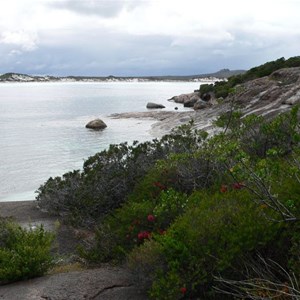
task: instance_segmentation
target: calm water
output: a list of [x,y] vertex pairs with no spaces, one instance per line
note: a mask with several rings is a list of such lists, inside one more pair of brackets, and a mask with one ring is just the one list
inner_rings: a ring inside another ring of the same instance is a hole
[[[145,104],[149,101],[165,104],[168,110],[173,110],[175,105],[165,100],[175,95],[191,92],[199,87],[199,83],[195,82],[185,83],[127,83],[0,83],[0,201],[21,200],[33,200],[35,196],[34,191],[51,176],[58,176],[70,170],[81,168],[84,160],[95,153],[104,149],[110,144],[136,140],[142,141],[152,139],[149,130],[153,121],[139,120],[115,120],[108,117],[111,113],[146,111]],[[103,131],[94,131],[84,128],[87,122],[98,117],[102,118],[109,126]]]

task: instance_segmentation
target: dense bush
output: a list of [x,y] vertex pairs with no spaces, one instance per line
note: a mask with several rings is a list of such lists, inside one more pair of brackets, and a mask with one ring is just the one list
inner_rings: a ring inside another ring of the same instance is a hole
[[[197,296],[206,299],[218,299],[214,291],[225,281],[216,281],[215,277],[238,280],[247,280],[251,275],[247,266],[248,262],[254,261],[258,253],[263,253],[271,261],[276,261],[299,277],[299,235],[297,223],[282,223],[279,212],[266,202],[255,201],[253,191],[247,188],[245,184],[224,182],[216,192],[196,192],[189,197],[190,206],[171,226],[164,235],[154,235],[152,239],[134,250],[129,256],[130,263],[139,279],[147,287],[151,286],[150,293],[154,299],[180,299],[183,295],[180,289],[184,288],[186,296]],[[277,193],[278,203],[291,207],[297,219],[299,218],[299,201],[300,187],[296,178],[288,176],[288,168],[284,162],[282,169],[283,174],[274,173],[272,190]],[[277,286],[279,291],[282,287],[284,280],[289,281],[290,277],[286,271],[282,272],[280,269],[262,278],[261,284],[266,280],[272,283],[277,273],[282,273],[277,280],[271,287]],[[262,273],[254,276],[265,276],[263,270],[264,266],[257,266],[253,263],[250,267],[256,268],[258,273],[260,269]],[[150,283],[148,276],[149,272],[151,276]],[[220,299],[224,299],[224,295],[220,295]],[[290,259],[290,267],[287,266]],[[256,289],[262,289],[261,285]],[[277,294],[273,290],[272,295]]]
[[149,142],[140,143],[136,142],[132,145],[125,143],[117,145],[111,145],[108,150],[105,150],[89,158],[84,164],[82,172],[76,171],[65,174],[63,177],[51,178],[43,185],[39,189],[37,199],[39,206],[53,213],[60,213],[68,216],[75,224],[94,225],[96,221],[122,205],[133,190],[135,186],[153,166],[158,160],[167,158],[172,153],[193,153],[203,142],[207,135],[192,129],[191,125],[184,125],[160,139]]
[[[294,286],[299,283],[299,267],[300,171],[300,141],[298,111],[296,107],[289,113],[280,115],[271,121],[255,116],[243,117],[240,112],[232,111],[223,115],[215,123],[222,128],[220,133],[207,139],[207,134],[193,129],[192,124],[182,126],[171,134],[153,142],[113,145],[107,150],[97,154],[86,161],[82,172],[76,171],[65,175],[61,178],[50,179],[40,190],[38,198],[40,205],[51,211],[62,212],[77,223],[95,227],[95,239],[80,251],[85,258],[95,262],[122,261],[127,258],[139,281],[148,288],[153,299],[176,299],[194,297],[217,299],[220,292],[223,300],[225,293],[231,300],[235,295],[245,299],[245,284],[257,278],[258,285],[251,289],[251,295],[274,295],[282,292],[285,282]],[[270,270],[267,266],[279,266],[280,272]],[[268,280],[267,289],[273,289],[270,294],[262,284]]]
[[[237,191],[207,195],[199,193],[193,197],[199,197],[199,204],[191,208],[180,218],[176,220],[164,236],[154,237],[154,243],[160,243],[162,253],[157,253],[164,258],[161,265],[155,265],[153,271],[156,275],[151,288],[151,296],[155,299],[181,299],[180,289],[185,286],[188,295],[197,295],[207,300],[212,289],[214,275],[227,273],[234,270],[240,260],[241,256],[263,247],[268,241],[273,239],[278,229],[278,225],[266,220],[260,209],[254,205],[248,192],[244,190]],[[141,263],[145,265],[145,260]]]
[[32,229],[27,230],[22,228],[8,219],[0,219],[0,282],[7,282],[30,278],[43,275],[49,268],[52,264],[52,259],[50,252],[51,244],[54,238],[53,234],[46,232],[42,226]]

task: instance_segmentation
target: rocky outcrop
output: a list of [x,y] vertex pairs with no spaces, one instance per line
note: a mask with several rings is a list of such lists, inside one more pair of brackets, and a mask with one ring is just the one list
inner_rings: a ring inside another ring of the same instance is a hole
[[[270,118],[279,113],[287,111],[294,105],[300,104],[300,67],[298,68],[291,68],[278,70],[269,76],[250,81],[235,87],[235,92],[226,98],[216,101],[212,94],[209,101],[205,101],[200,99],[194,104],[196,110],[185,111],[181,112],[151,112],[151,115],[143,113],[125,114],[120,114],[114,117],[123,118],[143,118],[147,119],[150,117],[159,121],[152,126],[152,135],[159,137],[170,132],[175,127],[187,123],[192,119],[197,128],[205,130],[211,134],[218,130],[213,126],[213,122],[219,115],[232,109],[233,105],[238,107],[239,110],[245,115],[254,113],[258,115],[262,115]],[[198,93],[185,94],[169,99],[178,103],[183,103]]]
[[[212,125],[214,120],[221,114],[230,110],[233,106],[237,106],[240,111],[245,115],[255,114],[264,116],[268,118],[272,118],[282,112],[286,112],[294,105],[300,104],[300,67],[295,68],[287,68],[278,70],[268,76],[250,81],[235,87],[235,92],[226,98],[218,102],[211,98],[207,103],[211,104],[207,106],[200,100],[198,103],[200,109],[194,111],[190,111],[183,112],[177,115],[171,115],[165,119],[153,125],[152,129],[155,134],[166,134],[174,127],[188,122],[192,118],[196,127],[212,133],[216,130]],[[181,94],[180,99],[184,98]]]
[[190,107],[195,109],[196,110],[202,109],[210,107],[213,103],[214,98],[212,94],[208,93],[204,94],[202,98],[200,97],[200,93],[197,91],[192,93],[186,94],[182,94],[178,96],[175,96],[168,100],[183,104],[185,108],[186,107]]
[[104,129],[108,126],[100,119],[96,119],[91,121],[84,127],[91,129],[98,130]]
[[200,96],[198,92],[192,92],[194,93],[184,94],[180,94],[182,95],[172,97],[169,101],[174,101],[176,103],[180,103],[182,104],[194,102],[195,104],[200,98]]
[[254,113],[260,115],[267,115],[282,111],[288,110],[291,105],[300,104],[300,67],[295,68],[287,68],[278,70],[268,76],[247,82],[236,87],[236,92],[225,99],[226,102],[235,102],[242,110],[246,114]]
[[196,93],[193,95],[188,99],[187,98],[183,104],[184,104],[184,107],[194,107],[194,105],[198,100],[199,102],[200,98],[198,94]]
[[163,105],[151,102],[148,102],[146,106],[147,109],[162,109],[166,107]]

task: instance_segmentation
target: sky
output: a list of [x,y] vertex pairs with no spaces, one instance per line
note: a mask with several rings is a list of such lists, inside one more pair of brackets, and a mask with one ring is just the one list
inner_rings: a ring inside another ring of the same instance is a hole
[[247,69],[281,57],[287,58],[300,55],[300,0],[154,0],[0,0],[1,5],[0,16],[0,73],[15,72],[36,75],[48,75],[65,76],[69,75],[102,76],[127,76],[184,75],[203,74],[217,71],[224,68],[235,69]]

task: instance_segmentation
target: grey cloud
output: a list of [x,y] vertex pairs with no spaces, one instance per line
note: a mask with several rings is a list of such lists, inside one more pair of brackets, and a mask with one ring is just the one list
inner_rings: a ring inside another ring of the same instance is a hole
[[81,14],[92,15],[96,15],[107,18],[113,17],[117,15],[121,12],[123,8],[129,9],[133,9],[135,7],[143,4],[142,1],[134,0],[136,1],[130,0],[126,1],[122,0],[113,0],[115,1],[109,0],[61,0],[57,1],[48,3],[52,7],[59,9],[64,9],[72,11]]
[[[0,63],[0,73],[12,71],[31,74],[68,75],[80,75],[103,76],[113,75],[120,76],[173,75],[187,75],[213,72],[223,68],[238,69],[247,69],[251,67],[283,56],[287,58],[298,54],[298,48],[300,37],[285,38],[285,40],[265,39],[263,46],[257,44],[259,40],[255,34],[251,35],[238,30],[231,32],[235,39],[227,42],[222,41],[211,44],[200,38],[196,38],[188,44],[184,43],[174,46],[175,36],[155,35],[140,36],[108,31],[104,28],[100,28],[92,31],[82,30],[78,32],[61,30],[52,35],[46,32],[40,34],[41,42],[38,49],[31,52],[15,53],[15,55],[8,55],[15,49],[8,45],[0,45],[0,52],[2,59]],[[287,50],[286,44],[290,45]]]

